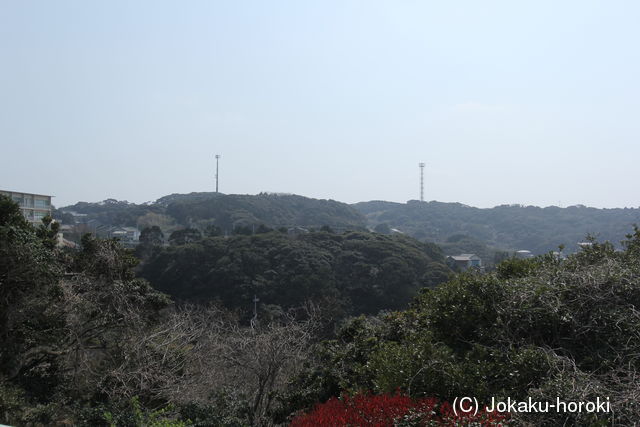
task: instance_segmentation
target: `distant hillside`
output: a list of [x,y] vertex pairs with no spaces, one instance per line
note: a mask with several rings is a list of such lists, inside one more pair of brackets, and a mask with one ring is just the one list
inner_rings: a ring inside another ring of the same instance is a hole
[[365,229],[365,218],[349,205],[331,200],[318,200],[295,195],[283,195],[262,193],[256,196],[246,195],[223,195],[213,198],[179,199],[169,204],[166,209],[166,213],[182,224],[196,224],[213,222],[217,226],[223,229],[232,229],[239,226],[263,224],[274,228],[295,226],[308,227],[316,227],[327,226],[341,230],[352,229]]
[[108,199],[100,202],[81,202],[54,210],[53,214],[54,218],[60,220],[65,224],[72,224],[79,221],[88,222],[94,222],[100,225],[127,226],[136,226],[139,218],[150,213],[159,214],[164,213],[164,209],[160,206],[156,206],[148,204],[138,204],[112,199]]
[[81,202],[56,210],[53,215],[68,225],[77,222],[90,223],[93,230],[97,226],[136,226],[141,229],[148,226],[159,225],[166,235],[180,228],[193,227],[203,230],[212,224],[229,233],[238,228],[265,225],[272,228],[291,227],[317,228],[328,226],[337,231],[373,229],[383,232],[393,228],[421,240],[439,243],[446,254],[466,252],[478,253],[488,264],[502,251],[526,249],[538,254],[557,249],[563,243],[570,252],[577,250],[577,242],[582,242],[589,233],[601,240],[608,240],[617,245],[632,229],[633,224],[640,224],[640,209],[600,209],[577,206],[565,208],[504,205],[488,209],[481,209],[457,203],[426,202],[410,201],[405,204],[381,201],[363,202],[351,205],[331,200],[319,200],[301,196],[264,193],[256,195],[230,195],[211,193],[191,193],[167,195],[152,203],[138,204],[110,199],[96,203]]
[[441,243],[451,242],[451,236],[464,235],[490,246],[507,250],[526,249],[538,254],[557,249],[558,245],[564,244],[569,251],[577,250],[577,242],[582,242],[589,233],[601,240],[607,240],[617,245],[632,231],[633,224],[640,224],[640,209],[635,208],[613,209],[597,209],[578,205],[565,208],[553,207],[542,208],[533,206],[507,205],[498,206],[490,209],[481,209],[457,203],[424,202],[410,201],[405,204],[379,201],[357,203],[352,206],[365,216],[370,227],[385,224],[419,239]]
[[295,226],[313,228],[328,226],[338,231],[351,230],[364,230],[366,224],[363,216],[349,205],[331,200],[321,200],[292,195],[284,195],[263,193],[256,195],[228,195],[213,193],[193,193],[189,194],[174,194],[160,198],[156,202],[147,204],[136,204],[111,199],[96,203],[81,202],[57,210],[55,215],[65,223],[81,222],[91,222],[105,226],[137,226],[141,228],[157,224],[165,231],[186,227],[205,228],[212,225],[229,232],[238,227],[257,226],[261,224],[274,228]]

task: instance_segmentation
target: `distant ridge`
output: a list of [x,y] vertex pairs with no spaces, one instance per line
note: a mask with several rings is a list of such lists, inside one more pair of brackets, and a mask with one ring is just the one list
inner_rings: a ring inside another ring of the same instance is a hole
[[399,203],[380,201],[361,202],[351,205],[365,216],[370,227],[386,224],[419,239],[441,243],[456,235],[465,235],[483,242],[487,245],[508,250],[526,249],[538,254],[556,250],[561,243],[570,251],[578,250],[577,243],[583,241],[589,233],[602,241],[607,240],[617,245],[632,231],[634,224],[640,224],[640,208],[597,209],[580,205],[563,208],[552,206],[543,208],[534,206],[510,205],[503,205],[492,208],[477,208],[458,203],[422,202],[413,200],[406,203]]
[[80,202],[56,210],[56,217],[67,223],[74,221],[72,213],[84,215],[83,221],[91,221],[106,226],[136,226],[140,227],[155,225],[177,228],[184,227],[205,228],[211,224],[229,231],[237,227],[265,225],[272,228],[287,227],[316,227],[329,226],[337,231],[346,230],[366,230],[366,221],[363,215],[347,204],[331,200],[321,200],[295,195],[276,193],[262,193],[255,195],[226,194],[211,192],[194,193],[187,194],[173,194],[162,197],[152,203],[138,204],[112,199],[94,203]]
[[[72,221],[73,217],[63,212],[72,212],[85,215],[88,221],[107,226],[136,226],[140,228],[151,225],[158,225],[170,231],[186,227],[205,228],[212,224],[230,232],[233,228],[263,224],[271,228],[290,227],[318,228],[326,225],[338,231],[373,229],[396,229],[420,240],[435,242],[446,248],[447,243],[458,242],[453,247],[457,248],[466,240],[473,241],[473,248],[479,244],[499,250],[512,251],[524,249],[540,254],[555,250],[562,244],[571,252],[578,250],[578,242],[583,242],[587,235],[593,235],[600,240],[607,240],[616,245],[632,230],[634,224],[640,224],[640,208],[597,209],[580,205],[563,208],[552,206],[543,208],[534,206],[504,205],[488,208],[477,208],[458,203],[408,201],[404,203],[376,200],[349,205],[338,201],[308,198],[300,195],[264,192],[256,195],[227,194],[211,192],[194,192],[187,194],[172,194],[162,197],[151,203],[138,204],[110,199],[95,203],[80,202],[57,210],[55,214],[58,219]],[[494,249],[478,249],[488,254]]]

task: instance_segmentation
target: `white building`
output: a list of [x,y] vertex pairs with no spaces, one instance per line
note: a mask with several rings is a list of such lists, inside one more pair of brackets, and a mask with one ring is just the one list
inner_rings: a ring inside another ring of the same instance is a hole
[[42,218],[48,215],[51,216],[51,202],[52,196],[46,195],[19,192],[4,190],[0,190],[0,194],[10,198],[19,205],[23,215],[28,221],[34,225],[40,225]]

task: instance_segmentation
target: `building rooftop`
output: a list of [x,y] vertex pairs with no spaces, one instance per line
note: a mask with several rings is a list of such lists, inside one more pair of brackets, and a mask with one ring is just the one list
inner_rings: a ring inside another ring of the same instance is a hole
[[50,195],[36,193],[26,192],[21,191],[9,190],[0,189],[0,193],[10,193],[19,194],[36,196],[45,197],[50,197],[52,198],[56,196]]
[[457,261],[468,261],[472,259],[475,259],[480,258],[477,255],[473,254],[459,254],[461,255],[449,256],[453,259]]

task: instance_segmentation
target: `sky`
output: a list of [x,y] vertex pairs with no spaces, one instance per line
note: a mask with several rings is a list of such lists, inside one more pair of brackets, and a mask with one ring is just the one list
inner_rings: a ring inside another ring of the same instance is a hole
[[635,1],[408,1],[297,1],[64,1],[0,0],[0,189],[55,195],[54,204],[59,207],[82,201],[94,202],[110,198],[139,203],[153,200],[168,194],[215,190],[215,154],[220,154],[219,188],[222,193],[255,194],[263,191],[289,193],[350,203],[372,200],[405,201],[420,198],[420,161],[425,163],[425,199],[484,207],[506,204],[613,207],[639,207],[640,109],[640,3]]

